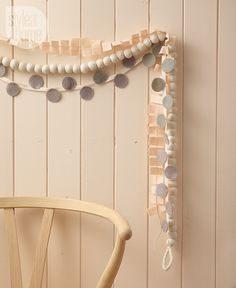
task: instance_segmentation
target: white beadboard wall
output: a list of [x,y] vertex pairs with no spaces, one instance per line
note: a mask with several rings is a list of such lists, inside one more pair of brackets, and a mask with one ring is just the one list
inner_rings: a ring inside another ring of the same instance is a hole
[[[169,272],[162,272],[161,264],[165,243],[165,236],[158,237],[160,228],[156,217],[148,218],[146,211],[149,202],[147,170],[147,109],[151,76],[145,67],[140,67],[129,74],[131,84],[124,90],[115,89],[112,83],[102,87],[96,87],[96,95],[92,101],[87,102],[80,99],[79,93],[67,93],[61,102],[56,104],[49,103],[44,95],[24,91],[14,99],[6,95],[4,83],[0,83],[0,196],[26,195],[66,197],[94,201],[116,209],[127,218],[133,228],[133,238],[129,241],[122,265],[114,286],[116,288],[153,288],[157,287],[174,288],[236,288],[235,266],[236,252],[236,232],[234,220],[236,216],[235,170],[236,156],[235,110],[236,102],[235,92],[236,88],[235,74],[236,60],[234,53],[236,46],[235,30],[236,20],[236,0],[96,0],[0,0],[0,35],[4,34],[5,7],[9,5],[32,5],[42,10],[47,18],[47,34],[49,39],[68,39],[79,36],[106,40],[125,39],[145,28],[152,30],[158,28],[177,36],[178,44],[178,84],[177,93],[180,100],[179,125],[182,129],[181,141],[184,152],[179,154],[182,164],[178,196],[177,215],[179,234],[178,242],[174,254],[174,264]],[[57,212],[49,249],[43,288],[93,288],[112,250],[115,233],[110,225],[92,217]],[[25,288],[29,282],[34,251],[41,219],[42,211],[17,211],[18,227],[22,259],[22,269]],[[0,46],[0,54],[14,56],[20,60],[44,63],[73,63],[74,59],[51,55],[47,58],[43,54]],[[0,213],[0,287],[10,288],[9,265],[3,217]],[[58,87],[61,82],[62,76],[51,76],[46,79],[47,87]],[[29,75],[17,72],[7,76],[21,83],[28,82]],[[77,77],[78,82],[87,83],[88,77]]]

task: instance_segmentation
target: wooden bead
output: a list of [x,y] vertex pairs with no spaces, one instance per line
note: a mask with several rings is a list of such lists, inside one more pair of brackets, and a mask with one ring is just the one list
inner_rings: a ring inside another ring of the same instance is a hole
[[4,57],[2,60],[2,64],[6,67],[8,67],[10,65],[11,59],[8,57]]
[[58,66],[58,70],[59,74],[64,74],[65,72],[65,65],[59,64]]
[[19,64],[19,63],[16,59],[12,59],[10,62],[10,67],[12,70],[16,70],[18,68]]
[[34,69],[35,65],[31,63],[27,63],[26,67],[26,71],[30,73],[34,72]]
[[166,37],[166,33],[164,32],[158,32],[158,37],[161,42],[163,42],[164,41]]
[[83,74],[88,73],[89,72],[89,68],[87,63],[83,63],[80,65],[80,69]]
[[80,73],[80,65],[78,64],[74,64],[73,67],[73,73],[78,74]]
[[105,56],[103,59],[103,62],[105,66],[108,66],[112,63],[110,57],[109,56]]
[[115,63],[119,62],[119,59],[117,55],[116,54],[112,54],[111,56],[110,54],[110,58],[112,62],[112,63],[117,64]]
[[129,59],[130,58],[133,56],[131,49],[125,49],[124,52],[124,56]]
[[69,74],[71,74],[73,71],[73,66],[70,64],[66,64],[65,67],[65,72]]
[[141,42],[140,41],[137,45],[138,50],[142,52],[146,49],[146,46]]
[[96,59],[96,62],[98,69],[101,69],[105,66],[102,59],[98,59],[97,61]]
[[19,65],[18,69],[20,70],[18,71],[25,72],[26,70],[27,64],[23,62],[20,62]]
[[154,35],[153,33],[150,37],[151,42],[154,44],[158,43],[159,42],[159,38],[156,32]]
[[49,66],[50,72],[50,73],[54,74],[58,72],[58,65],[54,64],[52,64]]
[[122,61],[125,57],[124,52],[125,51],[119,50],[121,51],[117,51],[116,54],[120,61],[121,60]]
[[136,45],[134,46],[132,46],[131,49],[133,56],[137,56],[141,53],[140,52]]
[[38,64],[36,64],[34,68],[34,72],[37,73],[42,73],[42,65]]
[[97,68],[97,65],[95,61],[90,61],[88,62],[88,66],[90,70],[90,71],[94,71],[97,70],[98,66]]
[[152,42],[151,42],[150,38],[145,38],[147,39],[144,39],[143,43],[147,48],[148,46],[148,48],[152,46]]
[[50,65],[46,64],[42,66],[42,73],[45,74],[49,74],[50,70],[49,66]]

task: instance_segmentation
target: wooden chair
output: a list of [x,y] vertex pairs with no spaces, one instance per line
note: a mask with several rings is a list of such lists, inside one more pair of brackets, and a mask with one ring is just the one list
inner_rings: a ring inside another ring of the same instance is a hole
[[31,277],[30,288],[41,288],[48,245],[53,219],[55,209],[75,211],[76,212],[82,212],[105,218],[114,224],[117,230],[116,240],[114,249],[110,259],[96,287],[99,288],[110,288],[112,285],[119,269],[124,254],[126,240],[130,239],[132,234],[131,230],[126,220],[115,211],[106,207],[93,203],[70,199],[48,198],[16,197],[9,198],[0,198],[0,208],[4,210],[6,226],[6,230],[9,244],[10,262],[11,284],[11,288],[23,288],[22,280],[20,259],[18,241],[15,217],[15,208],[44,208],[44,213],[34,261],[33,271]]

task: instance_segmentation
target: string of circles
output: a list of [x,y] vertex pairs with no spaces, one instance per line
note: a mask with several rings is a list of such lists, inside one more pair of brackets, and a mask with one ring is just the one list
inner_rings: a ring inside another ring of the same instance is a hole
[[[129,83],[129,79],[125,73],[121,74],[121,73],[110,76],[103,70],[101,68],[109,65],[113,62],[115,64],[122,60],[123,66],[130,69],[139,63],[131,49],[125,49],[127,50],[117,52],[117,54],[113,54],[105,57],[96,61],[81,64],[67,65],[58,65],[54,64],[50,65],[43,65],[19,62],[15,59],[11,59],[7,57],[3,57],[0,62],[0,77],[4,77],[7,73],[7,69],[25,71],[31,73],[33,72],[38,73],[29,77],[29,86],[36,91],[40,91],[44,85],[44,80],[42,76],[37,74],[44,73],[44,74],[53,73],[61,73],[63,68],[64,73],[86,73],[94,71],[93,78],[94,84],[84,86],[80,88],[80,95],[83,99],[88,100],[92,99],[94,95],[94,91],[91,85],[96,84],[100,85],[110,81],[114,81],[115,86],[122,89],[126,87]],[[142,57],[141,62],[147,67],[151,67],[155,65],[163,44],[159,39],[157,33],[156,36],[145,39],[141,46],[139,42],[136,48],[140,47],[140,52],[145,50],[146,48],[152,49]],[[45,91],[48,100],[54,103],[59,102],[62,98],[62,91],[59,89],[52,88]],[[65,76],[62,81],[62,86],[65,91],[72,91],[76,89],[77,85],[77,81],[71,76]],[[9,95],[13,97],[18,96],[23,88],[23,85],[20,85],[14,82],[9,82],[7,85],[6,90]],[[154,91],[159,92],[165,88],[165,80],[157,76],[152,83],[152,87]],[[174,69],[174,58],[168,57],[162,62],[162,70],[168,73]],[[112,60],[116,55],[116,61]],[[97,62],[96,66],[91,64]],[[111,60],[109,62],[107,57]],[[100,64],[102,60],[103,65]]]

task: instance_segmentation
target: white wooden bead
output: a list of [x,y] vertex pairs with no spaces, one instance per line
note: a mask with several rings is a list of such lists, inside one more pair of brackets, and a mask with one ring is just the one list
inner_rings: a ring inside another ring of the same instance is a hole
[[164,32],[158,32],[158,36],[161,42],[164,41],[166,37],[166,33]]
[[119,60],[119,59],[117,55],[116,54],[112,54],[111,53],[110,58],[113,64],[114,62],[114,64],[120,61]]
[[97,59],[96,63],[99,70],[100,69],[104,67],[104,65],[103,60],[100,58],[101,59]]
[[18,71],[25,72],[26,70],[26,68],[27,64],[23,62],[20,62],[19,65],[18,69],[20,70]]
[[52,64],[49,66],[50,72],[54,74],[58,72],[58,65],[56,64]]
[[151,47],[152,46],[152,42],[151,42],[150,38],[146,38],[145,40],[144,38],[143,44],[147,47]]
[[4,57],[2,60],[2,64],[6,67],[8,67],[9,66],[11,61],[9,57]]
[[97,65],[95,61],[89,61],[88,64],[89,69],[92,71],[98,70],[96,69],[98,68]]
[[103,59],[103,62],[105,66],[108,66],[112,63],[110,57],[109,56],[105,56]]
[[133,56],[138,56],[140,53],[139,48],[138,50],[137,46],[132,46],[131,49]]
[[120,61],[121,59],[121,61],[125,58],[124,54],[124,51],[120,50],[121,51],[117,51],[116,54]]
[[38,64],[36,64],[34,68],[34,72],[37,73],[42,73],[42,65]]
[[26,67],[26,71],[30,73],[34,72],[34,69],[35,65],[31,63],[27,63]]
[[61,64],[58,65],[58,70],[59,74],[64,74],[65,72],[65,65]]
[[138,50],[142,52],[146,49],[146,46],[141,42],[140,41],[137,45]]
[[150,37],[151,42],[154,44],[158,43],[159,42],[159,38],[156,32],[154,35],[153,33]]
[[13,70],[17,69],[19,65],[19,63],[16,59],[12,59],[10,62],[10,68]]
[[175,90],[176,86],[174,82],[172,82],[168,85],[170,85],[170,89],[173,90]]
[[48,64],[46,64],[42,66],[42,73],[47,74],[50,72],[50,69]]
[[73,66],[70,64],[66,64],[65,67],[65,72],[69,74],[73,72]]
[[125,49],[124,52],[125,57],[127,58],[131,58],[133,55],[131,49]]
[[176,240],[170,238],[166,240],[166,245],[170,247],[172,247],[174,245],[175,241]]
[[80,73],[80,65],[78,64],[74,64],[73,67],[73,73],[78,74]]
[[87,63],[83,63],[80,65],[80,69],[83,74],[88,73],[89,72],[89,68]]

